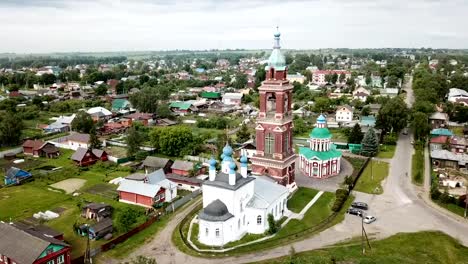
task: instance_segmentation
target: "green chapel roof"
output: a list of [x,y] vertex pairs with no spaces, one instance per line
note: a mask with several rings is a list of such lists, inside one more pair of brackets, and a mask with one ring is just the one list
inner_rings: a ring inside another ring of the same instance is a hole
[[329,128],[324,127],[324,128],[315,127],[309,134],[310,138],[315,138],[322,139],[331,138],[332,136],[332,135],[328,129]]
[[334,158],[338,158],[342,156],[341,152],[333,148],[327,151],[319,152],[320,151],[315,151],[309,148],[305,147],[300,147],[299,150],[299,154],[303,156],[308,159],[311,159],[315,157],[319,159],[320,160],[328,160]]

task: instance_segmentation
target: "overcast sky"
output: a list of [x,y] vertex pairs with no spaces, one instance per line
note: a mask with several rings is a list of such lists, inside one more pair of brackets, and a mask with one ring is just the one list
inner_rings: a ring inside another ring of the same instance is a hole
[[259,49],[271,48],[273,35],[277,24],[282,34],[282,47],[294,49],[339,48],[417,47],[448,48],[468,48],[468,0],[462,0],[322,0],[272,0],[266,1],[252,0],[227,1],[223,0],[7,0],[0,0],[0,52],[35,53],[44,52],[103,51],[126,51],[191,49],[195,50],[236,48]]

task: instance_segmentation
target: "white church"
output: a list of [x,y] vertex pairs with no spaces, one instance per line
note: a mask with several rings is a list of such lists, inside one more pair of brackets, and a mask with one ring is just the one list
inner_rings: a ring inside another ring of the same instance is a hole
[[213,246],[221,246],[227,243],[241,239],[246,233],[261,234],[268,230],[268,226],[267,215],[272,214],[275,220],[281,219],[287,210],[287,205],[288,189],[265,176],[256,177],[248,175],[247,168],[247,157],[243,156],[240,160],[241,164],[240,173],[236,171],[236,165],[232,157],[233,150],[227,143],[223,150],[221,167],[221,171],[216,172],[216,160],[210,159],[209,179],[203,183],[203,209],[199,214],[199,231],[198,238],[201,243]]

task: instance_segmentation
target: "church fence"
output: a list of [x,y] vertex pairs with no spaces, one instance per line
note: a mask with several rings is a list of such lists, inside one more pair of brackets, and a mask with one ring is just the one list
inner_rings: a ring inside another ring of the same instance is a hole
[[201,189],[199,189],[183,197],[168,205],[165,210],[166,213],[171,213],[180,207],[196,197],[202,193]]

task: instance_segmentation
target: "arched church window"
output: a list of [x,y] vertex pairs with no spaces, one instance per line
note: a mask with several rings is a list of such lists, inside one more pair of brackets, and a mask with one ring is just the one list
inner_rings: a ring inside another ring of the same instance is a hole
[[205,236],[208,236],[209,234],[209,229],[207,228],[205,228]]
[[268,133],[265,138],[265,153],[268,154],[272,154],[274,153],[275,139],[273,134],[272,133]]
[[259,226],[262,222],[262,217],[263,216],[259,215],[257,217],[257,223]]
[[215,236],[218,237],[220,236],[220,232],[219,228],[216,228],[215,231]]

